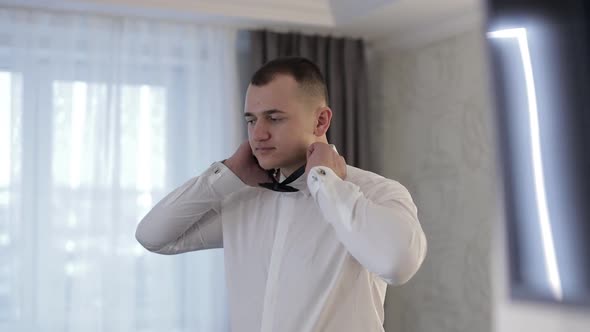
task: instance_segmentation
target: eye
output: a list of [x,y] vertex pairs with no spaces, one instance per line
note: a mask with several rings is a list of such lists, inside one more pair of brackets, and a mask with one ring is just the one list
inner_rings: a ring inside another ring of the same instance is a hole
[[271,118],[273,117],[269,118],[272,122],[278,122],[284,119],[280,118]]
[[255,120],[253,119],[248,119],[250,120],[246,120],[246,123],[250,125],[251,124],[253,124]]

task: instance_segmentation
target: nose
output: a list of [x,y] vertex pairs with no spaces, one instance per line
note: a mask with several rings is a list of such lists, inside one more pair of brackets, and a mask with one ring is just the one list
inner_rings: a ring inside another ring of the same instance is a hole
[[250,132],[251,138],[255,141],[264,141],[269,139],[270,137],[270,131],[269,133],[267,126],[262,122],[264,121],[256,121],[256,122],[253,127],[250,128]]

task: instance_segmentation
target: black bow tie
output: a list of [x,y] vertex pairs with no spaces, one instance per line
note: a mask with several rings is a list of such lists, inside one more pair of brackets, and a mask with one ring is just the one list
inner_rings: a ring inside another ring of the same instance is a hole
[[304,174],[306,167],[304,164],[302,167],[297,170],[288,177],[282,182],[278,182],[275,177],[275,171],[273,170],[268,171],[268,173],[271,178],[273,182],[271,183],[259,183],[259,185],[266,188],[274,191],[283,192],[295,192],[300,191],[296,188],[292,187],[288,185]]

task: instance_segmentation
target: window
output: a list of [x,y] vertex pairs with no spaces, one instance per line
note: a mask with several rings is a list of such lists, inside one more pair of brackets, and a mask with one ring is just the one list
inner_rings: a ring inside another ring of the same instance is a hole
[[235,32],[184,24],[0,8],[0,203],[0,331],[30,332],[43,331],[228,331],[222,251],[216,250],[168,256],[149,253],[135,241],[135,226],[158,200],[191,177],[198,175],[215,160],[222,160],[235,150],[244,136],[237,81]]
[[26,271],[22,265],[24,255],[19,249],[17,240],[22,236],[22,229],[17,221],[20,219],[20,185],[18,181],[21,168],[21,133],[19,129],[22,117],[20,101],[22,100],[22,78],[19,73],[0,71],[0,320],[15,320],[22,313],[22,301],[20,297],[22,291],[22,285],[18,282]]

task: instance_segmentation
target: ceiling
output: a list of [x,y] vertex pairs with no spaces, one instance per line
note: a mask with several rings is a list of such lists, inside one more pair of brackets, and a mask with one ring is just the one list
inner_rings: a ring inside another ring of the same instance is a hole
[[0,5],[91,12],[112,15],[135,15],[145,17],[156,17],[166,19],[198,22],[243,28],[267,28],[277,30],[296,30],[309,33],[326,33],[343,36],[361,37],[381,48],[403,48],[410,47],[448,36],[471,27],[481,24],[483,13],[481,0],[0,0]]

